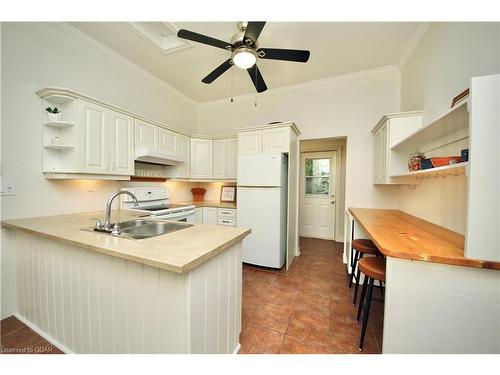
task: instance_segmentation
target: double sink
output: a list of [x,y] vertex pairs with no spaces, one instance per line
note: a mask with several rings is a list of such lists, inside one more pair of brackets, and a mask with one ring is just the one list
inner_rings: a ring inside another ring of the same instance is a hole
[[191,224],[176,222],[159,221],[144,219],[136,219],[128,221],[119,222],[114,225],[113,231],[108,231],[96,228],[92,229],[95,231],[114,236],[132,239],[145,239],[184,229],[193,226]]

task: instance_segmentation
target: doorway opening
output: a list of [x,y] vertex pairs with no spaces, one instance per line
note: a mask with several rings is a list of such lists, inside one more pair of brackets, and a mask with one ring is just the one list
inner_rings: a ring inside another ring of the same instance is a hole
[[328,138],[304,140],[300,141],[299,213],[299,236],[344,242],[344,226],[343,213],[345,209],[345,185],[347,137],[339,137],[337,138]]

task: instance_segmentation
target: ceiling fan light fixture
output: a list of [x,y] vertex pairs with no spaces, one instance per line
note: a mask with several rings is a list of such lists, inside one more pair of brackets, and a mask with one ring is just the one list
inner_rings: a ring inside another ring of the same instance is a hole
[[235,50],[232,57],[233,63],[237,66],[242,69],[246,69],[250,68],[255,65],[257,59],[257,55],[254,50],[249,48],[243,47]]

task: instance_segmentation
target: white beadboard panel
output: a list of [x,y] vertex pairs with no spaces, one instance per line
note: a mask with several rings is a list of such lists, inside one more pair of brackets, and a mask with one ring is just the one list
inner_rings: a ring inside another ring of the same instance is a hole
[[25,233],[16,231],[15,238],[18,316],[48,339],[56,342],[69,352],[80,353],[233,353],[239,345],[239,336],[241,325],[241,245],[237,244],[186,274],[179,274],[123,260]]
[[17,286],[19,282],[18,276],[15,271],[17,259],[16,255],[14,238],[15,232],[6,228],[0,227],[0,294],[1,298],[0,309],[0,319],[3,319],[17,313],[17,304],[19,289]]
[[[239,343],[239,336],[241,329],[241,283],[242,279],[241,242],[228,250],[193,270],[189,275],[189,285],[191,332],[191,353],[233,353]],[[221,323],[222,316],[226,316],[225,322]],[[226,262],[228,263],[228,267],[221,266]],[[225,351],[220,351],[223,344]],[[220,292],[225,289],[224,293]]]
[[114,320],[115,314],[113,304],[113,297],[112,293],[113,289],[111,268],[112,270],[112,258],[108,256],[104,256],[100,254],[98,261],[100,270],[99,287],[100,303],[99,305],[101,326],[100,324],[101,334],[101,353],[115,353],[115,343]]
[[112,301],[114,312],[113,320],[114,330],[114,347],[115,353],[122,354],[129,353],[128,324],[127,297],[127,288],[125,287],[127,279],[126,271],[127,263],[126,261],[121,259],[112,257],[111,259],[110,272],[115,276],[111,278],[112,296]]
[[387,262],[386,295],[384,318],[383,353],[446,354],[468,353],[473,354],[493,353],[500,354],[500,273],[495,270],[474,268],[389,258]]
[[143,329],[144,341],[144,353],[160,353],[160,336],[156,333],[161,329],[162,323],[160,313],[160,306],[158,302],[161,293],[159,279],[160,272],[159,269],[147,266],[142,266],[143,272],[143,291],[144,325]]

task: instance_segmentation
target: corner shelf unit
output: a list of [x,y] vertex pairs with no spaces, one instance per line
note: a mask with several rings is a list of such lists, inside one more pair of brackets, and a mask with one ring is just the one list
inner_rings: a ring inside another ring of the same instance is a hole
[[[42,121],[43,173],[75,173],[77,166],[77,150],[76,145],[78,140],[77,127],[75,126],[77,121],[77,101],[75,97],[57,94],[54,94],[43,97],[42,102]],[[57,107],[61,112],[59,121],[50,121],[45,110],[48,107]],[[60,144],[53,141],[56,136],[59,140]]]

